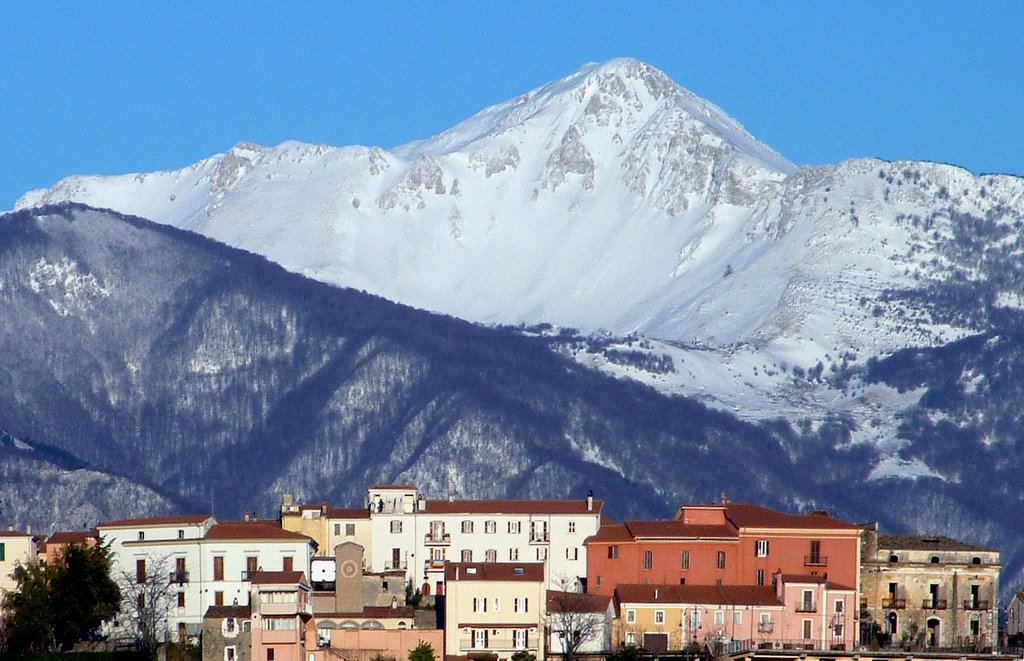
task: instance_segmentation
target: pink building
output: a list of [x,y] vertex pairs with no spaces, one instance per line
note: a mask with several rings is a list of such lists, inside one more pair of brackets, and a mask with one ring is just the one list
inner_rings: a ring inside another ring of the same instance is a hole
[[256,571],[250,576],[251,586],[250,602],[252,617],[251,633],[252,661],[305,661],[307,637],[316,640],[312,622],[311,595],[310,587],[302,571]]

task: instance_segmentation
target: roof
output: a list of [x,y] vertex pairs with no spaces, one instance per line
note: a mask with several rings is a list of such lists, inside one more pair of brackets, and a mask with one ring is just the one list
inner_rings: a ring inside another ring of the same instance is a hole
[[597,613],[606,611],[611,601],[612,597],[587,593],[573,592],[567,592],[548,590],[546,598],[548,612]]
[[275,521],[246,521],[219,522],[214,525],[206,532],[205,539],[212,540],[269,540],[313,541],[308,537],[301,534],[283,529]]
[[619,603],[643,603],[733,605],[762,606],[782,606],[772,586],[686,585],[621,584],[614,590]]
[[31,538],[32,534],[27,532],[8,530],[2,530],[0,533],[0,537],[5,537],[9,538],[18,537],[26,537]]
[[302,571],[254,571],[249,576],[250,582],[254,585],[288,584],[289,585],[306,584],[305,575]]
[[860,531],[861,527],[832,517],[825,512],[815,512],[808,514],[788,514],[757,505],[738,503],[730,503],[725,506],[726,515],[736,526],[744,528],[783,528],[806,529],[826,529]]
[[348,618],[353,619],[358,618],[362,619],[371,618],[369,619],[404,618],[413,618],[415,615],[415,607],[404,605],[393,608],[389,606],[365,606],[362,611],[348,612],[324,612],[316,611],[315,616],[316,620],[329,619]]
[[212,515],[206,514],[200,515],[184,515],[115,520],[103,522],[97,525],[97,528],[130,527],[155,526],[186,525],[197,525],[213,518]]
[[988,548],[969,544],[943,536],[914,536],[878,535],[878,548],[890,550],[924,550],[997,552],[997,549]]
[[611,543],[632,541],[633,538],[625,524],[618,524],[606,525],[602,524],[597,533],[586,540],[587,543],[596,542]]
[[235,618],[249,618],[251,615],[251,605],[215,605],[209,607],[204,615],[204,618],[218,619]]
[[46,544],[73,544],[84,543],[90,540],[95,539],[98,533],[95,529],[83,531],[59,531],[54,533],[46,540]]
[[370,518],[369,509],[365,507],[359,508],[349,508],[331,507],[325,503],[323,504],[306,504],[298,505],[299,512],[304,511],[318,511],[325,512],[325,516],[329,518],[339,518],[343,519],[354,518]]
[[853,591],[854,588],[827,580],[825,576],[806,574],[781,574],[781,580],[787,584],[819,584],[823,585],[830,590],[846,590]]
[[367,488],[370,490],[418,490],[418,486],[407,484],[379,484],[377,485],[372,485]]
[[688,539],[711,538],[737,538],[737,531],[733,528],[723,525],[688,524],[678,520],[637,520],[635,521],[626,521],[625,525],[634,538],[684,538]]
[[448,562],[445,567],[445,580],[478,581],[511,581],[544,582],[544,563],[454,563]]
[[489,500],[426,500],[426,506],[420,512],[444,514],[591,514],[600,513],[603,504],[603,500],[593,499],[593,509],[588,509],[587,499],[551,499],[547,500],[531,499],[523,500],[491,499]]

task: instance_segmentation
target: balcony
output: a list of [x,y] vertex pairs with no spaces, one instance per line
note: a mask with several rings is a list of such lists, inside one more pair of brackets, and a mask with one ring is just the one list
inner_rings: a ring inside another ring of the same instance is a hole
[[989,600],[982,600],[963,600],[963,610],[989,610]]
[[424,561],[424,567],[425,571],[434,570],[443,570],[445,566],[446,561],[442,559],[438,560],[434,559]]
[[906,600],[902,598],[886,597],[881,600],[881,607],[885,609],[906,609]]
[[549,543],[549,535],[547,531],[538,531],[530,534],[529,544],[544,544]]
[[451,542],[450,537],[450,533],[436,532],[428,532],[425,536],[424,540],[426,545],[449,545]]
[[189,582],[189,573],[184,570],[176,570],[170,572],[168,581],[169,583],[184,584]]
[[798,603],[796,606],[795,612],[800,613],[816,613],[817,611],[816,604],[807,602],[802,603]]
[[521,644],[517,645],[514,639],[510,629],[501,629],[499,635],[488,635],[485,647],[474,647],[474,637],[463,635],[459,637],[459,650],[466,653],[481,652],[513,652],[522,650],[535,652],[539,650],[540,642],[537,632],[526,635],[525,646]]
[[925,599],[922,603],[922,609],[935,610],[946,610],[948,607],[948,603],[946,599]]
[[828,564],[828,557],[819,555],[804,555],[804,566],[824,566]]
[[759,622],[757,629],[758,633],[767,634],[773,633],[773,624],[770,622]]
[[406,570],[408,566],[406,561],[401,561],[397,562],[393,561],[386,561],[384,567],[385,571]]

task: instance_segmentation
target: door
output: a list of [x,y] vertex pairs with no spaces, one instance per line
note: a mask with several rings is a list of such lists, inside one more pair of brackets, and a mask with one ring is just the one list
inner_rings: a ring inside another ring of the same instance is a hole
[[668,633],[643,633],[643,647],[655,655],[663,654],[668,651]]

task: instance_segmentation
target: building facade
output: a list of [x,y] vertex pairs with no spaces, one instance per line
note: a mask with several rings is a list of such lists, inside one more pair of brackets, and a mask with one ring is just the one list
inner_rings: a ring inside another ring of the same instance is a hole
[[8,591],[16,589],[17,583],[13,575],[16,565],[23,565],[33,564],[37,561],[38,553],[31,533],[17,531],[10,529],[6,531],[0,531],[0,602]]
[[998,646],[998,603],[1000,562],[998,551],[942,537],[880,535],[873,524],[865,530],[861,587],[861,611],[865,644],[877,637],[881,643],[898,644],[926,648],[989,649]]
[[543,563],[456,563],[447,563],[445,570],[445,655],[462,657],[478,655],[494,655],[501,661],[508,661],[515,652],[523,651],[534,654],[538,660],[544,661],[545,653],[544,635],[546,596],[546,581]]

